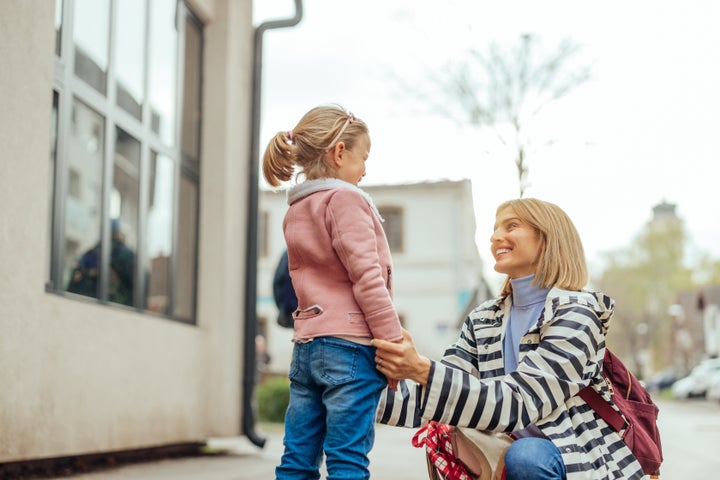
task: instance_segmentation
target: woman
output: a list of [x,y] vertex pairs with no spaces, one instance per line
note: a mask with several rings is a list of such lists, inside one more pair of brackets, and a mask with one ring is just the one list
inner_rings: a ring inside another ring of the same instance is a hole
[[456,343],[447,349],[441,361],[432,361],[417,354],[409,332],[401,345],[375,339],[377,368],[389,378],[403,379],[396,392],[388,390],[378,412],[378,421],[393,425],[416,427],[430,421],[494,432],[514,432],[518,440],[512,443],[505,456],[507,479],[643,479],[642,468],[621,438],[576,393],[589,384],[609,402],[610,396],[600,371],[605,348],[605,336],[614,306],[613,300],[603,294],[583,291],[588,275],[582,244],[573,223],[562,209],[553,204],[535,199],[518,199],[502,203],[497,210],[494,231],[490,239],[496,271],[507,275],[499,297],[482,304],[468,315]]

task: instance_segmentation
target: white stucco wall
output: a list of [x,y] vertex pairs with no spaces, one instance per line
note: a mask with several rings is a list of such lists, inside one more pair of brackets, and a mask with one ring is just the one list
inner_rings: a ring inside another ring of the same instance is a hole
[[42,0],[6,0],[0,16],[0,146],[0,165],[3,178],[0,182],[0,433],[0,462],[101,452],[204,440],[210,436],[239,435],[241,420],[242,337],[246,220],[246,174],[249,151],[250,89],[252,58],[251,0],[199,0],[207,23],[206,40],[198,290],[198,325],[192,326],[122,308],[110,307],[46,292],[50,214],[50,122],[54,61],[53,1]]

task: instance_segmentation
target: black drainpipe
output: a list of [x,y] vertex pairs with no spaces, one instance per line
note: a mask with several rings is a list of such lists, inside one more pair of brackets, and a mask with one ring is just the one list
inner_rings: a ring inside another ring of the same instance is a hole
[[243,402],[242,431],[252,443],[262,448],[265,444],[266,439],[259,436],[255,430],[255,412],[253,401],[256,373],[256,361],[255,338],[257,331],[257,313],[256,309],[257,287],[257,239],[259,180],[259,148],[263,43],[263,34],[268,30],[296,26],[302,20],[302,0],[295,0],[295,16],[289,19],[275,20],[262,23],[254,31],[254,47],[252,93],[249,175],[248,216],[248,230],[246,258],[244,351],[243,374]]

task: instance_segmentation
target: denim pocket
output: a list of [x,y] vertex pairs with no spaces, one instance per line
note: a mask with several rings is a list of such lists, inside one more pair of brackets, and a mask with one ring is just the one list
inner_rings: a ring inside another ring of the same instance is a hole
[[358,358],[360,346],[346,340],[331,338],[323,338],[322,361],[322,377],[331,384],[341,384],[353,380],[357,373]]

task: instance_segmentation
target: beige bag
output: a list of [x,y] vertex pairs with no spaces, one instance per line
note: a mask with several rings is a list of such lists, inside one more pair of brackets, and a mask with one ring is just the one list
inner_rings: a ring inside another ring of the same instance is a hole
[[507,449],[514,440],[508,435],[503,433],[486,432],[468,428],[457,427],[453,429],[452,439],[454,450],[458,459],[462,462],[470,475],[476,480],[499,480],[504,477],[504,456]]
[[[502,480],[504,476],[504,456],[507,449],[514,440],[505,433],[486,432],[462,427],[452,427],[449,435],[455,457],[461,462],[473,480]],[[443,480],[429,456],[427,456],[427,465],[430,480]]]

